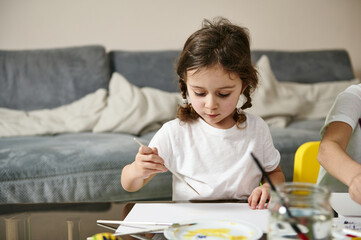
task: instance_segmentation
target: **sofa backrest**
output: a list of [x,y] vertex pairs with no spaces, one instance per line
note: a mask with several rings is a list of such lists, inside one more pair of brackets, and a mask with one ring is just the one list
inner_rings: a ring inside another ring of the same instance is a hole
[[[6,51],[0,50],[0,107],[23,110],[31,110],[56,107],[70,103],[100,88],[108,88],[110,73],[119,72],[129,81],[133,84],[140,87],[151,87],[171,92],[179,92],[178,79],[176,72],[176,64],[180,54],[180,50],[147,51],[133,51],[113,50],[107,54],[101,45],[39,50],[26,50]],[[269,57],[272,69],[278,81],[287,81],[305,83],[347,80],[355,78],[347,50],[340,50],[292,51],[280,51],[256,50],[252,51],[252,59],[254,63],[264,54]]]
[[176,72],[176,64],[181,52],[176,50],[156,51],[119,51],[111,51],[109,54],[111,71],[120,73],[131,83],[139,87],[151,87],[170,92],[178,92],[178,78]]
[[108,58],[104,47],[100,46],[85,46],[81,47],[74,47],[54,49],[33,50],[0,51],[0,107],[22,110],[31,110],[56,107],[70,103],[100,88],[107,88],[110,74]]
[[330,50],[299,51],[280,51],[258,50],[252,51],[252,59],[255,64],[262,55],[267,55],[270,61],[271,68],[276,77],[280,81],[286,81],[304,83],[326,82],[348,80],[355,78],[353,71],[351,61],[346,50],[340,49],[334,49]]
[[[254,65],[263,54],[267,55],[270,61],[272,69],[276,77],[280,81],[287,81],[303,83],[309,83],[348,80],[355,78],[349,56],[346,50],[340,49],[333,49],[331,50],[299,51],[284,51],[276,50],[272,51],[266,50],[252,50],[252,60]],[[147,86],[161,89],[166,91],[175,92],[179,90],[178,83],[178,78],[176,74],[176,64],[181,52],[176,50],[160,51],[128,51],[114,50],[109,53],[111,69],[112,72],[118,72],[125,76],[127,80],[139,87]]]

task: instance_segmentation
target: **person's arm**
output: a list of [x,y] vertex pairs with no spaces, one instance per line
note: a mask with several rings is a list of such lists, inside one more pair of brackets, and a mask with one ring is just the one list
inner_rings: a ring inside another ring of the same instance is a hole
[[122,171],[121,178],[121,183],[123,188],[127,191],[132,192],[136,191],[140,189],[148,182],[158,173],[165,172],[168,170],[164,165],[164,160],[159,156],[156,148],[152,148],[145,146],[141,146],[135,158],[134,162],[125,166]]
[[[279,165],[272,171],[267,173],[269,177],[273,184],[277,184],[285,182],[285,177],[281,169],[280,165]],[[268,183],[266,179],[264,178],[263,177],[262,184],[264,184]]]
[[355,161],[346,153],[346,149],[352,134],[352,127],[344,122],[340,122],[336,121],[329,124],[321,141],[319,149],[318,158],[319,163],[334,177],[349,187],[349,191],[351,198],[361,204],[361,164]]
[[[270,199],[270,185],[267,181],[267,180],[263,179],[262,181],[262,185],[254,189],[248,199],[249,206],[253,209],[263,209],[266,203],[266,201]],[[272,171],[267,173],[270,179],[274,185],[285,182],[285,178],[283,173],[279,165]]]

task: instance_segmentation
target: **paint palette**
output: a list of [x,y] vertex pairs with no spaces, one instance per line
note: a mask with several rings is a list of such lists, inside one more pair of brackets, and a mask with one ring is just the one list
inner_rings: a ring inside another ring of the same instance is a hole
[[261,238],[263,234],[262,230],[258,227],[254,225],[244,222],[236,220],[235,221],[229,220],[198,220],[192,221],[182,222],[178,224],[196,223],[198,224],[182,227],[165,229],[164,234],[167,239],[177,240],[179,239],[194,240],[216,240],[221,239],[244,240],[248,239],[250,240],[257,239]]

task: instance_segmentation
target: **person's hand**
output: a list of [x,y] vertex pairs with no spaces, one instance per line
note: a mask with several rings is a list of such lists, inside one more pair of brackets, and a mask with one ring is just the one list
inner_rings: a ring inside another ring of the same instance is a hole
[[262,209],[267,208],[266,201],[269,200],[270,200],[270,185],[267,183],[265,183],[260,186],[255,188],[252,192],[248,199],[249,206],[253,209]]
[[360,173],[356,175],[352,180],[349,187],[349,191],[348,189],[351,199],[352,199],[356,202],[360,204],[361,204],[361,173]]
[[167,169],[164,165],[164,160],[158,155],[158,151],[157,148],[152,148],[145,146],[141,146],[139,149],[134,162],[132,164],[135,169],[135,172],[144,179],[147,179],[151,176],[157,173],[165,172],[168,170]]

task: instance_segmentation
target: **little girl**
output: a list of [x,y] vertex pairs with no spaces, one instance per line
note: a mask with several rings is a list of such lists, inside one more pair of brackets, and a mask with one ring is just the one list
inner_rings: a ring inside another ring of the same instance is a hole
[[[198,191],[199,195],[183,182],[173,176],[173,200],[191,200],[247,199],[252,209],[264,208],[266,201],[270,199],[270,185],[264,180],[261,172],[251,157],[251,152],[256,155],[274,184],[286,181],[279,165],[281,155],[275,148],[267,125],[261,118],[241,111],[252,106],[250,93],[256,88],[258,82],[257,73],[251,62],[251,58],[248,33],[247,29],[232,24],[224,18],[218,18],[213,22],[204,19],[202,28],[191,35],[185,43],[183,50],[177,65],[177,73],[179,77],[179,84],[184,103],[178,110],[177,119],[168,122],[155,134],[148,147],[144,146],[140,147],[134,162],[124,167],[121,179],[123,188],[128,191],[136,191],[140,189],[158,173],[166,172],[168,167],[183,176],[186,181]],[[237,110],[237,104],[242,94],[246,102]]]

